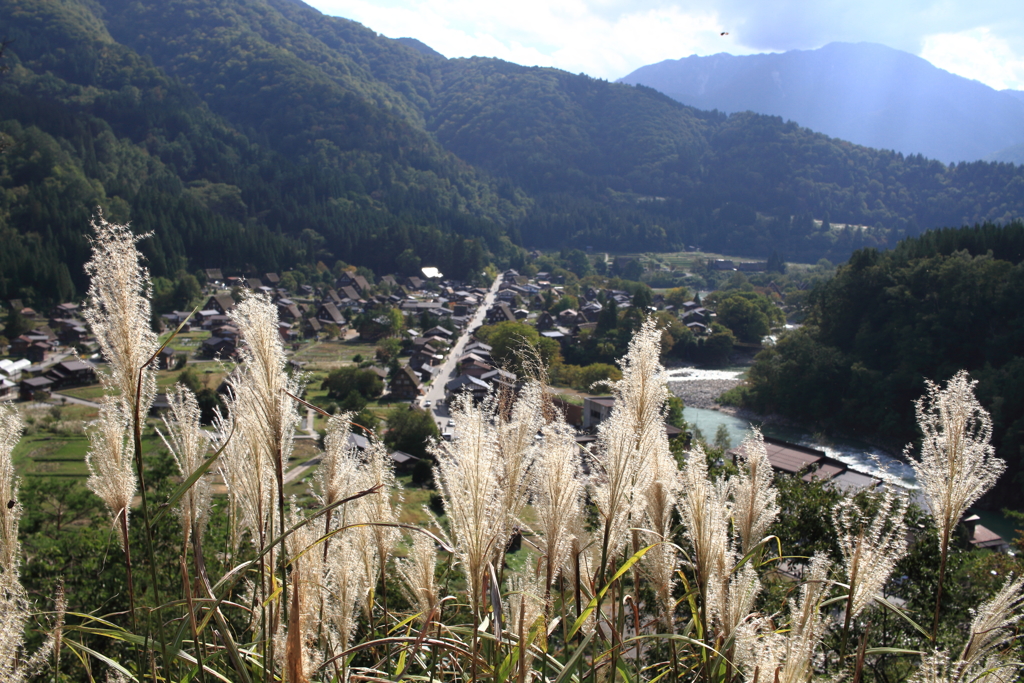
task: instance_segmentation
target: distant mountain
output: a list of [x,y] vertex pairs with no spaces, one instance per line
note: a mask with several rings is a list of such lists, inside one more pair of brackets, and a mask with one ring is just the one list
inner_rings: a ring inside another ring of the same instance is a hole
[[727,113],[747,111],[779,116],[819,132],[870,147],[895,150],[904,154],[918,154],[948,162],[980,160],[1024,141],[1024,92],[997,91],[981,83],[951,74],[914,55],[873,43],[833,43],[816,50],[742,56],[723,54],[664,61],[635,70],[620,82],[650,86],[683,103],[702,109],[716,109]]
[[997,152],[987,156],[984,160],[990,162],[1000,162],[1018,164],[1024,165],[1024,143],[1005,148]]
[[1001,92],[1012,96],[1024,102],[1024,91],[1018,90],[1009,89],[1005,89],[1000,91]]

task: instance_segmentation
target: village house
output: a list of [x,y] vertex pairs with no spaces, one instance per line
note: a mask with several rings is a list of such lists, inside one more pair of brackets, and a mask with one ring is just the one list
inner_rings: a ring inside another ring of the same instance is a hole
[[465,393],[470,393],[474,401],[481,401],[487,396],[490,390],[488,383],[474,376],[463,374],[456,378],[451,380],[445,384],[445,400],[450,404],[459,395]]
[[495,368],[492,364],[476,359],[460,363],[460,370],[462,374],[480,378]]
[[454,336],[453,332],[441,326],[435,326],[423,333],[423,337],[439,337],[445,340],[449,345]]
[[293,324],[287,321],[279,321],[278,326],[278,330],[283,342],[295,342],[299,336],[293,326]]
[[1009,544],[998,534],[984,526],[980,522],[980,517],[975,514],[965,518],[962,522],[967,532],[967,539],[971,546],[975,548],[992,550],[998,552],[1007,552],[1010,548]]
[[316,337],[323,329],[322,324],[315,318],[309,318],[304,320],[304,334],[308,337]]
[[404,366],[397,371],[392,378],[390,386],[392,396],[397,399],[404,400],[415,400],[422,392],[421,383],[420,379],[413,369],[408,366]]
[[161,317],[167,326],[175,330],[184,323],[184,325],[181,329],[182,333],[191,331],[192,323],[197,318],[191,317],[191,312],[179,311],[172,311],[171,313],[163,314]]
[[232,325],[232,320],[228,315],[224,315],[214,312],[214,315],[206,317],[203,321],[202,327],[207,330],[213,330],[219,328],[217,327]]
[[50,312],[50,317],[54,319],[61,319],[77,317],[80,308],[78,304],[72,303],[60,303]]
[[417,366],[410,364],[409,366],[419,378],[421,383],[425,384],[433,380],[434,377],[440,368],[425,364]]
[[552,397],[552,405],[555,410],[559,412],[568,424],[578,429],[582,426],[583,418],[582,406],[577,405],[569,402],[560,396],[556,395]]
[[177,352],[169,346],[167,346],[160,351],[158,355],[157,364],[159,370],[173,370],[178,356]]
[[401,473],[406,473],[412,470],[412,469],[420,459],[412,455],[399,450],[396,450],[389,453],[396,472]]
[[212,310],[216,311],[222,315],[226,315],[232,311],[236,305],[235,301],[229,293],[218,293],[210,296],[204,306],[202,307],[203,311]]
[[582,427],[586,430],[593,430],[602,422],[610,416],[615,403],[614,397],[589,397],[584,398]]
[[361,275],[345,272],[336,280],[335,285],[338,289],[342,290],[347,287],[353,288],[359,294],[356,298],[367,295],[371,286],[364,276]]
[[65,388],[93,384],[97,381],[94,366],[81,360],[73,359],[63,361],[53,366],[44,376],[52,381],[52,389],[57,390]]
[[277,306],[279,319],[295,321],[301,319],[302,315],[297,305],[289,299],[279,299]]
[[[611,396],[604,397],[584,397],[582,412],[582,429],[593,434],[602,422],[610,417],[615,404],[615,398]],[[682,430],[666,422],[664,425],[666,436],[671,440],[684,434]]]
[[689,309],[680,315],[680,319],[685,323],[690,322],[697,322],[707,324],[711,316],[711,312],[702,307],[694,307],[696,308]]
[[316,316],[320,323],[324,325],[335,325],[342,328],[347,325],[346,319],[334,304],[330,303],[323,303],[318,310]]
[[19,395],[21,400],[26,401],[40,401],[49,398],[50,392],[53,384],[52,380],[44,376],[22,380],[19,384]]
[[557,325],[564,327],[571,327],[578,323],[580,317],[577,311],[572,309],[567,309],[558,313],[557,320]]
[[236,342],[232,340],[218,337],[211,337],[203,341],[199,350],[200,354],[208,358],[229,358],[235,355],[236,351]]
[[[791,475],[800,475],[804,481],[825,481],[847,493],[853,494],[861,490],[874,488],[880,484],[879,480],[866,474],[849,470],[845,463],[828,456],[824,451],[767,437],[763,439],[769,461],[775,471]],[[726,454],[735,461],[738,449],[730,449]]]
[[707,334],[708,330],[708,326],[702,323],[696,322],[685,323],[685,326],[692,331],[695,335],[699,336]]
[[463,358],[470,354],[474,354],[478,358],[487,362],[491,362],[492,358],[491,354],[492,350],[491,346],[479,341],[472,341],[463,348]]
[[494,324],[507,321],[515,321],[516,317],[506,302],[500,302],[491,308],[486,315],[487,323]]
[[542,337],[558,342],[563,349],[572,341],[572,337],[561,329],[554,329],[541,332]]
[[425,366],[430,367],[440,365],[443,361],[443,356],[435,351],[431,345],[425,345],[414,352],[410,358],[409,363],[410,367],[419,368]]
[[39,341],[32,341],[26,345],[22,345],[24,341],[22,337],[18,337],[11,345],[11,354],[22,355],[33,363],[41,363],[45,362],[49,355],[55,351],[55,343],[45,337]]
[[332,303],[337,306],[342,302],[342,298],[334,288],[328,288],[324,294],[320,303]]
[[73,346],[78,344],[88,337],[88,331],[83,324],[77,324],[73,321],[63,321],[69,324],[61,324],[57,339],[65,346]]
[[496,296],[497,301],[506,303],[510,304],[514,302],[516,297],[516,292],[509,288],[506,288],[499,291]]
[[544,311],[535,319],[535,328],[539,331],[543,331],[548,330],[554,327],[556,323],[554,317],[546,311]]
[[505,390],[516,391],[517,374],[496,367],[478,378],[488,384],[494,391]]

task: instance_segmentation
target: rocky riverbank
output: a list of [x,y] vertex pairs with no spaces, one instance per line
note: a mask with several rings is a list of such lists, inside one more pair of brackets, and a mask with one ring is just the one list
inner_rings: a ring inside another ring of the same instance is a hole
[[669,381],[668,385],[673,394],[681,398],[687,407],[707,409],[722,409],[716,399],[725,392],[739,384],[741,380],[715,379],[705,379],[703,380]]
[[720,395],[736,386],[742,381],[740,378],[741,372],[728,370],[704,370],[693,368],[673,368],[668,370],[668,387],[677,396],[682,399],[687,407],[707,409],[721,409],[716,400]]

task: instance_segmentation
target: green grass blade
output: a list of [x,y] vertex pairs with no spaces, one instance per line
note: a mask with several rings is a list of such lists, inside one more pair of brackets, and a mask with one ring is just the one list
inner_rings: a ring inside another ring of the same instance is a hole
[[138,679],[128,670],[119,663],[103,654],[92,649],[80,642],[68,639],[64,639],[63,644],[75,650],[79,650],[95,658],[128,677],[130,681],[138,681]]
[[555,679],[554,683],[565,683],[572,680],[572,676],[577,664],[586,651],[587,647],[597,632],[596,628],[591,634],[587,636],[563,666],[559,676]]
[[234,428],[231,433],[220,448],[209,458],[203,463],[186,479],[181,483],[162,505],[158,509],[151,519],[149,524],[154,525],[168,513],[176,502],[193,486],[196,481],[208,471],[221,454],[233,436]]
[[892,612],[901,618],[923,635],[930,640],[931,636],[930,632],[917,623],[903,610],[880,595],[876,595],[874,599],[879,604]]
[[574,623],[567,638],[572,638],[579,630],[594,610],[599,600],[603,598],[609,588],[651,549],[656,546],[665,542],[659,542],[641,549],[632,555],[619,569],[615,574],[598,593],[597,595],[592,598],[585,609]]

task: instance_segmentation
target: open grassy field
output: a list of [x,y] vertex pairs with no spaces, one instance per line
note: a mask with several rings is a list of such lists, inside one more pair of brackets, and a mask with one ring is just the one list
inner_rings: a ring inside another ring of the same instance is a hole
[[352,363],[355,356],[360,355],[365,360],[373,360],[377,345],[356,339],[343,341],[322,341],[310,343],[302,348],[294,355],[294,359],[312,365],[314,369],[327,370],[336,369]]
[[[198,376],[203,386],[213,389],[217,388],[234,367],[233,363],[203,363],[189,365]],[[61,390],[59,393],[85,400],[96,401],[103,396],[104,391],[101,385],[95,384]],[[157,381],[158,391],[164,392],[173,386],[182,371],[176,370],[167,370],[157,372]]]
[[66,389],[61,390],[59,393],[85,400],[96,401],[105,394],[102,385],[91,385]]
[[[14,450],[13,455],[16,471],[20,476],[65,477],[85,479],[88,475],[85,457],[89,447],[88,437],[83,434],[64,434],[42,431],[24,436]],[[157,435],[149,434],[143,437],[143,449],[149,453],[155,448],[165,448]]]
[[[197,351],[205,340],[211,338],[211,332],[203,330],[179,333],[171,341],[168,346],[178,352],[192,354]],[[160,336],[160,342],[162,343],[167,340],[173,330],[172,330]]]
[[88,439],[84,436],[64,436],[46,433],[24,436],[14,450],[13,457],[17,472],[22,476],[49,476],[85,478],[88,474],[84,459],[89,446]]

